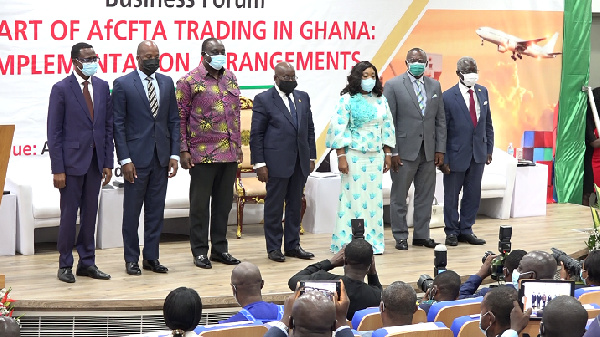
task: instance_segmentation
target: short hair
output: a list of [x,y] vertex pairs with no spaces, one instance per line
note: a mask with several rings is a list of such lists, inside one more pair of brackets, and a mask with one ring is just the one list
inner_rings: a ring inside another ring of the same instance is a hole
[[521,260],[527,253],[525,250],[513,250],[506,256],[505,261],[505,266],[508,271],[511,272],[516,269],[517,269],[519,264]]
[[382,301],[386,311],[389,311],[397,315],[410,315],[414,314],[417,298],[415,290],[409,285],[401,281],[395,281],[386,287],[382,292]]
[[372,262],[373,252],[372,245],[364,239],[353,239],[346,246],[344,254],[347,265],[358,265],[369,266]]
[[206,52],[207,45],[211,42],[215,42],[219,40],[218,39],[214,37],[211,37],[206,39],[202,42],[201,49],[202,52]]
[[80,42],[72,46],[71,55],[71,59],[75,59],[78,58],[82,49],[93,48],[93,46],[89,44],[84,42]]
[[542,321],[544,328],[544,336],[555,337],[580,337],[584,335],[588,317],[587,311],[578,300],[570,296],[557,296],[548,303],[544,309]]
[[499,325],[505,327],[510,325],[510,315],[514,306],[513,302],[517,300],[517,290],[511,286],[504,285],[492,289],[487,293],[484,299],[486,307],[492,312]]
[[530,252],[521,259],[520,264],[522,270],[519,272],[524,273],[532,271],[535,273],[535,279],[553,279],[557,266],[556,261],[551,254],[544,251],[535,250]]
[[166,326],[172,330],[192,331],[198,324],[201,318],[202,312],[202,306],[201,299],[197,292],[193,289],[184,287],[179,287],[169,293],[165,300],[163,307],[163,314]]
[[341,95],[348,93],[352,96],[361,93],[362,72],[371,67],[375,72],[376,82],[375,87],[371,90],[377,97],[381,97],[383,92],[383,87],[381,81],[379,77],[377,68],[369,61],[362,61],[353,66],[350,73],[347,77],[347,84],[345,88],[341,91]]
[[594,250],[590,251],[588,255],[584,261],[584,270],[587,271],[589,281],[593,282],[600,285],[600,250]]
[[435,277],[433,281],[433,285],[437,285],[438,291],[444,298],[455,300],[459,295],[461,283],[460,276],[454,271],[450,270],[446,270]]
[[411,49],[407,52],[407,57],[405,58],[409,59],[408,58],[413,52],[417,52],[421,53],[425,55],[426,61],[428,61],[427,54],[423,49],[416,47],[415,47]]
[[475,65],[476,67],[476,63],[475,59],[469,56],[462,56],[457,62],[457,70],[460,71],[464,70],[464,67],[466,67],[468,62],[473,62]]

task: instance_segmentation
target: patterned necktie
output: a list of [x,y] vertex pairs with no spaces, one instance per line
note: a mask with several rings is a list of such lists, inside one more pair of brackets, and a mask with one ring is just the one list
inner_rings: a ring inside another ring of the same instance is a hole
[[294,104],[289,95],[287,95],[288,102],[289,106],[290,113],[291,115],[295,126],[297,127],[297,115],[296,110]]
[[152,82],[152,78],[149,76],[145,78],[148,82],[148,94],[150,106],[152,114],[153,117],[156,118],[158,110],[158,101],[156,97],[156,94],[154,86]]
[[94,116],[93,103],[88,87],[89,83],[87,80],[83,82],[83,95],[87,105],[92,121]]
[[472,89],[470,89],[468,90],[470,97],[470,101],[469,110],[471,119],[474,126],[477,126],[477,117],[476,113],[475,102]]
[[417,95],[419,107],[421,109],[422,115],[424,115],[425,109],[425,101],[424,90],[423,85],[421,81],[417,80],[417,85],[418,91]]

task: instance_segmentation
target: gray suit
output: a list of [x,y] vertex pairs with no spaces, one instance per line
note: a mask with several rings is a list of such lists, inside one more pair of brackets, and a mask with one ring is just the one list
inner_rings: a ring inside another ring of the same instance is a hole
[[387,99],[393,117],[397,140],[396,147],[392,152],[398,154],[403,163],[398,172],[390,171],[392,182],[390,207],[393,237],[397,241],[408,238],[408,228],[406,219],[407,207],[406,201],[408,189],[413,181],[415,186],[414,213],[414,230],[413,239],[429,239],[429,225],[435,188],[435,167],[434,162],[435,152],[445,153],[446,145],[446,127],[444,106],[441,88],[439,81],[423,76],[426,101],[425,114],[421,113],[416,93],[408,73],[404,73],[386,82],[383,93]]

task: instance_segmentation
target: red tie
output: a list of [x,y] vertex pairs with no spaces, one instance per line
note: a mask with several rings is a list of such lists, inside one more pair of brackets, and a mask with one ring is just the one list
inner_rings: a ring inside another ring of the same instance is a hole
[[475,102],[472,89],[469,89],[468,91],[470,95],[470,104],[469,109],[470,115],[472,122],[475,127],[477,126],[477,117],[476,113]]
[[94,113],[93,108],[93,104],[90,93],[88,88],[89,80],[88,82],[87,80],[83,82],[83,95],[86,101],[86,103],[90,113],[92,121],[93,121]]

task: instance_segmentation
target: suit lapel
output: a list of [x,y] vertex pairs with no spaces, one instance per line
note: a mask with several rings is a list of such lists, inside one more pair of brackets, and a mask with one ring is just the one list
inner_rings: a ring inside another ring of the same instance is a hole
[[291,115],[290,111],[286,107],[282,99],[277,90],[273,87],[272,90],[273,90],[272,95],[274,101],[276,106],[278,107],[280,111],[291,124],[295,127]]
[[468,123],[467,124],[471,126],[473,129],[473,123],[471,118],[469,109],[466,105],[466,103],[464,97],[461,92],[458,84],[453,88],[455,95],[456,104],[461,107],[461,111],[462,111],[461,115],[465,118]]
[[475,92],[477,96],[478,101],[480,108],[480,114],[479,118],[478,125],[482,123],[479,122],[484,121],[484,119],[486,114],[484,113],[486,106],[485,104],[487,100],[484,99],[486,98],[481,96],[483,96],[482,93],[481,88],[477,87],[477,84],[475,87]]
[[92,76],[92,82],[93,88],[95,88],[93,91],[93,98],[94,120],[94,124],[97,119],[99,108],[105,104],[104,100],[104,96],[100,94],[100,82],[96,77]]
[[134,70],[132,74],[132,75],[134,86],[137,90],[141,100],[143,103],[146,109],[145,109],[150,115],[151,113],[149,102],[143,86],[144,85],[141,81],[140,77],[137,72],[137,70]]
[[77,80],[77,78],[72,73],[70,80],[70,87],[74,94],[76,99],[80,105],[82,110],[86,115],[91,122],[91,116],[90,112],[87,107],[87,104],[83,95],[81,87]]
[[160,92],[160,96],[158,99],[159,106],[157,114],[157,118],[160,113],[161,109],[163,106],[162,102],[166,102],[166,98],[165,95],[169,93],[167,89],[166,87],[165,89],[165,81],[163,81],[161,77],[160,80],[158,74],[154,74],[159,87]]
[[298,97],[298,95],[296,91],[294,94],[294,101],[297,117],[298,121],[297,119],[298,130],[301,124],[302,116],[301,110],[302,111],[301,107],[303,103],[301,101]]
[[405,72],[403,82],[405,86],[407,91],[419,113],[421,115],[420,111],[421,111],[419,106],[418,99],[414,90],[412,82],[408,74],[406,73]]

